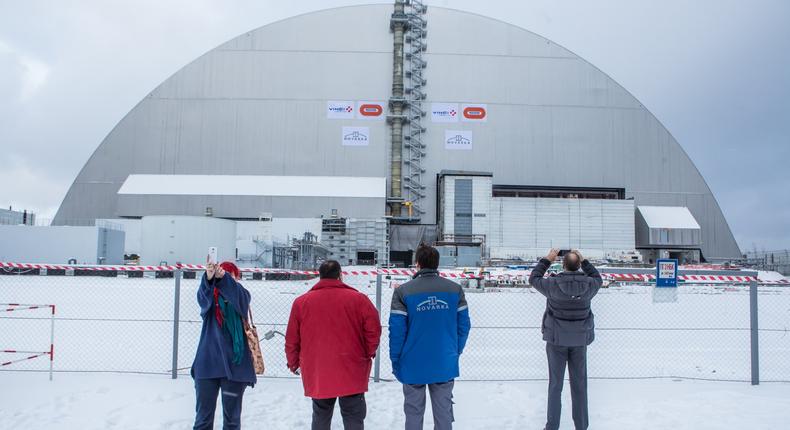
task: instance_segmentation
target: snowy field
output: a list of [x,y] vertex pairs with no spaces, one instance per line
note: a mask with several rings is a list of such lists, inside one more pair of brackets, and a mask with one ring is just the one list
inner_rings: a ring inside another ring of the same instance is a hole
[[[195,299],[197,280],[181,281],[178,367],[182,376],[174,382],[168,378],[172,363],[174,279],[29,276],[0,276],[0,303],[57,304],[55,328],[55,382],[48,383],[46,356],[0,368],[0,428],[189,428],[194,398],[188,373],[201,327]],[[653,303],[651,287],[630,285],[603,289],[592,305],[596,315],[597,339],[588,352],[593,428],[616,429],[787,428],[790,383],[776,382],[750,387],[749,298],[747,287],[717,286],[684,286],[679,289],[677,303]],[[546,382],[545,345],[538,330],[546,300],[529,288],[467,293],[473,327],[461,365],[462,376],[456,391],[458,428],[541,428],[544,419]],[[790,287],[759,287],[761,374],[762,381],[790,381]],[[302,398],[298,379],[266,378],[253,390],[245,404],[245,423],[270,428],[305,428],[309,419],[309,403]],[[284,331],[292,300],[312,286],[312,281],[249,281],[243,282],[252,293],[255,318],[261,335],[270,330]],[[49,321],[47,309],[0,314],[0,349],[43,351],[49,348]],[[376,429],[401,425],[399,385],[390,381],[371,385],[369,427]],[[287,377],[281,335],[262,342],[268,376]],[[375,281],[366,277],[350,277],[345,279],[375,301]],[[391,379],[385,328],[381,353],[381,378]],[[386,325],[392,290],[385,283],[382,296],[382,323]],[[0,353],[0,363],[20,356]],[[113,373],[68,373],[72,371]]]
[[[749,295],[746,287],[683,286],[679,290],[677,303],[653,303],[651,287],[629,285],[602,290],[593,303],[598,337],[590,350],[589,375],[600,378],[671,377],[750,381]],[[169,373],[172,359],[174,279],[29,276],[0,276],[0,303],[57,304],[55,331],[55,369],[62,371],[99,371]],[[546,378],[545,351],[539,328],[546,300],[530,288],[481,293],[467,292],[473,328],[462,362],[462,378],[469,380],[540,380]],[[769,381],[790,381],[790,368],[786,361],[790,354],[790,287],[760,287],[761,377]],[[244,281],[245,286],[252,291],[254,315],[261,335],[270,330],[284,332],[292,301],[312,286],[313,281]],[[0,349],[39,351],[49,350],[49,326],[48,309],[0,314]],[[197,280],[183,280],[181,287],[178,367],[187,375],[200,332],[199,312],[195,300]],[[289,376],[284,361],[284,339],[278,335],[262,344],[270,376]],[[354,277],[346,280],[375,300],[375,283],[368,277]],[[45,357],[13,365],[15,370],[39,370],[48,368]],[[382,296],[382,323],[387,324],[392,290],[385,284]],[[385,330],[382,348],[382,378],[391,378]],[[0,353],[0,363],[16,357]]]
[[[0,428],[36,430],[41,429],[120,430],[191,429],[194,397],[191,381],[187,377],[173,381],[162,376],[130,375],[61,374],[51,384],[43,374],[0,374]],[[610,381],[595,380],[590,382],[590,421],[592,429],[663,430],[752,429],[759,430],[786,429],[790,414],[790,384],[767,384],[755,387],[742,383],[662,380]],[[457,382],[455,390],[456,429],[541,429],[545,422],[546,382]],[[302,396],[301,386],[298,380],[266,379],[246,392],[242,417],[242,427],[276,430],[308,429],[310,421],[310,401]],[[367,428],[375,430],[404,428],[401,407],[402,396],[398,383],[372,384],[367,396],[368,406]],[[570,417],[570,398],[565,387],[562,429],[574,428]],[[333,428],[342,429],[339,412],[336,408]],[[431,421],[429,406],[426,412],[426,423]],[[222,428],[218,418],[214,428]]]

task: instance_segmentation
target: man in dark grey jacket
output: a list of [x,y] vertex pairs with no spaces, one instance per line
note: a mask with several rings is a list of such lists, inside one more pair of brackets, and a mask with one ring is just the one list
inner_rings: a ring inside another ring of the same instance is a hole
[[580,252],[574,250],[566,254],[563,259],[563,272],[555,276],[544,278],[546,271],[559,254],[559,250],[553,248],[545,258],[541,259],[530,275],[529,284],[547,298],[547,302],[542,324],[543,339],[547,342],[546,346],[549,369],[549,382],[546,430],[555,430],[559,428],[561,409],[561,394],[563,386],[566,364],[569,371],[572,402],[572,415],[576,430],[588,429],[587,374],[586,358],[587,346],[594,341],[594,318],[591,308],[591,300],[597,293],[602,284],[602,279],[599,273],[591,263],[583,258]]

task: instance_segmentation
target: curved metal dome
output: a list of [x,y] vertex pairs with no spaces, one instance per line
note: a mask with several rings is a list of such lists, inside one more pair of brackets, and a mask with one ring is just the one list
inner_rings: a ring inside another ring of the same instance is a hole
[[[149,196],[135,201],[134,208],[119,206],[118,190],[130,174],[284,175],[388,177],[389,129],[385,121],[328,120],[325,113],[328,100],[388,100],[391,94],[393,45],[390,30],[391,5],[365,5],[319,11],[276,22],[244,34],[206,53],[163,82],[125,116],[101,143],[72,184],[53,222],[66,225],[74,220],[162,214],[201,214],[205,206],[213,206],[216,216],[245,219],[270,209],[263,200],[226,196]],[[468,151],[447,151],[443,143],[446,124],[426,122],[424,167],[430,182],[443,169],[494,172],[494,183],[506,184],[624,188],[637,205],[687,206],[701,225],[705,258],[736,258],[740,251],[712,192],[682,148],[661,123],[625,89],[589,63],[555,43],[514,25],[462,11],[433,7],[428,10],[427,102],[487,103],[487,122],[462,124],[474,133],[474,147]],[[365,147],[341,146],[338,138],[340,125],[370,126],[371,144]],[[424,220],[435,220],[436,188],[428,184]],[[304,201],[279,210],[274,216],[297,217]],[[343,209],[350,217],[366,210],[351,205]]]

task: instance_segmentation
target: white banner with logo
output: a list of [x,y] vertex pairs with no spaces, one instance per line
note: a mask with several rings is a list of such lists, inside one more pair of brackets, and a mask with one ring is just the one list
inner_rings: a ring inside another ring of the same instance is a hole
[[461,120],[467,122],[487,122],[487,104],[461,104]]
[[432,122],[443,123],[453,123],[458,122],[458,117],[459,115],[457,103],[431,103],[431,118]]
[[445,149],[452,150],[471,150],[473,142],[473,135],[472,131],[464,130],[445,130]]
[[342,146],[368,146],[370,142],[370,134],[369,127],[342,127]]
[[384,111],[385,107],[385,103],[380,101],[359,101],[357,104],[356,114],[356,118],[362,120],[382,120],[385,118]]
[[352,101],[327,101],[327,119],[354,119],[355,115],[355,103]]

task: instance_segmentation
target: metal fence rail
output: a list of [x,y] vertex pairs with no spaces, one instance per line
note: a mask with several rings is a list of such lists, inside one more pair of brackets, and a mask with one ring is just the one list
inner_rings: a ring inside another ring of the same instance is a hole
[[[606,379],[681,378],[726,381],[790,381],[790,369],[785,362],[790,353],[790,291],[788,287],[728,283],[680,285],[677,303],[653,303],[651,285],[619,282],[603,289],[593,301],[596,324],[596,340],[589,350],[589,377]],[[22,269],[7,270],[0,277],[0,302],[51,303],[57,305],[54,372],[104,372],[188,375],[202,327],[196,294],[202,272],[178,268],[172,272],[114,273],[109,276],[56,276],[24,275]],[[498,381],[547,379],[545,347],[539,330],[546,300],[531,288],[492,288],[466,290],[473,327],[461,364],[461,379]],[[251,291],[253,311],[261,338],[268,377],[295,377],[286,370],[283,338],[293,300],[311,288],[315,279],[295,279],[269,274],[260,279],[246,279],[241,282]],[[386,328],[393,288],[406,277],[367,273],[344,276],[344,281],[361,291],[379,308],[384,329],[380,351],[374,365],[373,378],[392,379]],[[0,316],[0,347],[7,349],[35,351],[42,347],[35,343],[49,336],[50,315],[28,315],[12,312]],[[1,371],[49,371],[42,361],[30,360],[5,367]],[[6,361],[0,352],[0,363]]]

